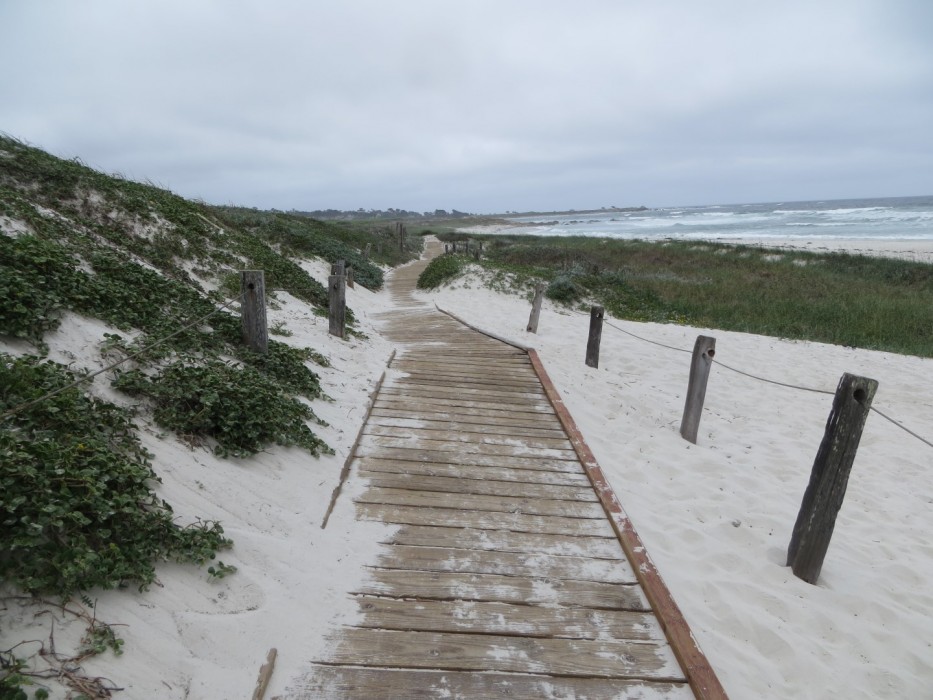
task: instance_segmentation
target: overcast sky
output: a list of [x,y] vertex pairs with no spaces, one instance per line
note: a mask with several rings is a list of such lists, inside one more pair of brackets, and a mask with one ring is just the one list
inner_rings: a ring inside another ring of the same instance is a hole
[[655,206],[933,194],[933,0],[560,0],[149,0],[0,0],[0,131],[65,157],[79,157],[92,167],[159,184],[190,198],[285,210],[396,208],[423,211],[441,208],[481,213],[640,205]]

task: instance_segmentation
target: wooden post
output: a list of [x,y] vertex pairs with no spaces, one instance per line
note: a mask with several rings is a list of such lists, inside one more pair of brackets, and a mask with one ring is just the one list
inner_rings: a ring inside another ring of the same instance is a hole
[[700,335],[696,340],[691,361],[687,394],[680,430],[681,437],[696,445],[699,424],[704,403],[709,374],[715,352],[715,338]]
[[591,314],[586,355],[586,365],[594,368],[598,368],[601,334],[604,315],[604,308],[601,306],[593,306],[591,309]]
[[404,253],[404,247],[406,231],[404,224],[401,222],[396,222],[396,230],[398,238],[399,246],[399,251]]
[[365,247],[363,254],[363,257],[364,261],[368,261],[371,253],[372,242],[368,242]]
[[332,267],[332,273],[329,279],[329,333],[344,339],[346,327],[345,319],[346,313],[346,285],[345,260],[338,260]]
[[532,308],[526,330],[527,332],[536,333],[537,331],[540,314],[544,293],[546,289],[546,284],[542,283],[538,283],[535,288],[535,293],[533,301]]
[[834,528],[836,518],[843,501],[851,468],[853,464],[864,425],[878,386],[877,380],[844,373],[839,383],[821,444],[814,462],[809,483],[803,498],[788,550],[787,563],[797,577],[813,585],[817,582]]
[[345,269],[346,283],[349,288],[354,289],[354,274],[352,266],[347,266]]
[[264,271],[241,271],[241,323],[243,343],[256,352],[266,353],[268,348],[268,336],[265,301],[264,280]]
[[445,255],[448,254],[449,254],[449,244],[445,243]]

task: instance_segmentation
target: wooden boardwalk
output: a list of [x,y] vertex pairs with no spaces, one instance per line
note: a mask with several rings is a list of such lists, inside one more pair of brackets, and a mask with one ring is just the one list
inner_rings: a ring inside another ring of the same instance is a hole
[[685,673],[623,550],[615,530],[526,352],[475,332],[410,295],[424,262],[397,270],[388,282],[397,310],[386,315],[384,332],[400,349],[376,398],[351,467],[352,476],[368,483],[356,500],[357,517],[392,524],[398,528],[385,538],[365,584],[351,592],[362,614],[356,626],[340,629],[328,654],[315,661],[310,681],[300,698],[695,698]]

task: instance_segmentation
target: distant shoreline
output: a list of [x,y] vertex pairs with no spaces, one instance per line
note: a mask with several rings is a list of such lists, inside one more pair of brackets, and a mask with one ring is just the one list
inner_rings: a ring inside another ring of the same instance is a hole
[[[933,240],[881,238],[823,238],[721,237],[712,235],[704,238],[679,238],[675,237],[655,238],[644,237],[637,239],[648,242],[664,243],[671,240],[706,241],[725,244],[791,250],[798,250],[816,253],[844,252],[875,257],[887,257],[927,263],[933,263]],[[487,224],[457,228],[457,232],[487,235],[518,233],[530,228],[540,227],[541,223],[533,224],[520,224]],[[596,238],[607,238],[619,240],[628,240],[609,236],[592,236]]]

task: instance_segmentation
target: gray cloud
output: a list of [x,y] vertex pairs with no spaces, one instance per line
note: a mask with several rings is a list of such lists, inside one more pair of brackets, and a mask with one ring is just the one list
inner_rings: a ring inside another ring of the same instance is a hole
[[55,152],[213,202],[291,209],[385,207],[490,211],[922,194],[933,192],[933,44],[933,15],[929,3],[883,0],[763,3],[729,0],[706,2],[514,1],[297,2],[163,0],[159,3],[47,0],[41,3],[9,2],[0,6],[0,129]]

